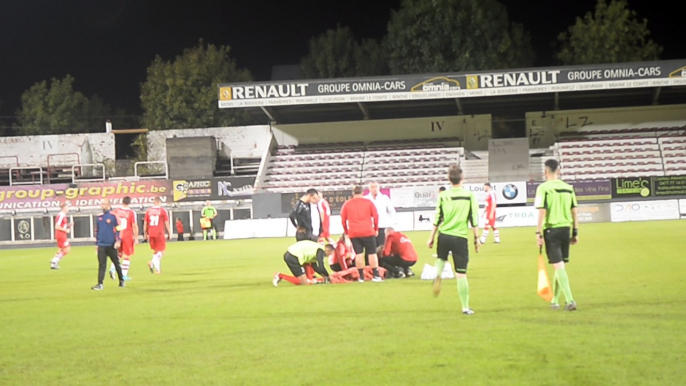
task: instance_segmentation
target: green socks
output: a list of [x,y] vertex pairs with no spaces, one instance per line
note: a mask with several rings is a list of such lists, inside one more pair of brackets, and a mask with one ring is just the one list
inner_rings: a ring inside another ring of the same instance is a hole
[[[457,286],[460,299],[462,304],[463,310],[469,310],[469,286],[468,281],[466,277],[461,278],[457,278]],[[437,272],[437,277],[439,277],[442,273],[445,265],[445,261],[441,259],[437,259],[435,265]]]
[[553,280],[552,286],[553,294],[553,298],[550,304],[554,304],[559,305],[559,299],[561,292],[561,288],[559,284],[559,282],[557,278],[557,273],[555,273]]
[[464,310],[469,309],[469,287],[467,277],[457,278],[457,284],[459,296]]
[[437,272],[437,277],[441,276],[442,273],[445,265],[445,261],[439,258],[438,260],[437,258],[435,265]]
[[207,230],[203,230],[203,240],[207,240]]
[[571,288],[569,283],[569,279],[565,269],[561,268],[555,271],[555,276],[554,280],[559,282],[559,286],[564,294],[567,303],[570,303],[574,301],[572,294]]

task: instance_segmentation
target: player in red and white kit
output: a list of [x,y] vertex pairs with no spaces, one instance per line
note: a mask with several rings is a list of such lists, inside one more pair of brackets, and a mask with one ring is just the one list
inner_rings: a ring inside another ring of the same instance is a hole
[[[124,281],[130,280],[128,273],[130,266],[130,258],[134,252],[134,246],[138,240],[138,233],[137,214],[129,206],[131,202],[131,198],[127,196],[122,199],[122,207],[118,208],[113,211],[118,220],[118,230],[120,233],[121,242],[119,250],[119,257]],[[116,276],[115,265],[112,263],[110,270],[110,277],[114,280]]]
[[56,270],[60,268],[59,263],[64,256],[70,252],[70,244],[68,238],[68,236],[74,223],[70,223],[67,215],[69,211],[69,207],[68,203],[64,202],[60,204],[60,211],[55,222],[55,238],[57,242],[58,251],[51,260],[51,269]]
[[[146,211],[144,222],[144,236],[149,242],[150,247],[154,253],[152,259],[148,264],[151,273],[161,274],[161,259],[166,248],[166,240],[171,238],[171,227],[167,211],[161,207],[161,198],[155,197],[154,202],[154,206],[150,208]],[[167,234],[165,237],[165,228]]]
[[500,243],[499,231],[496,227],[496,206],[497,208],[496,194],[489,182],[484,185],[485,192],[487,193],[486,204],[486,209],[484,213],[484,217],[486,217],[485,226],[480,239],[481,244],[485,244],[491,228],[493,229],[494,239],[495,243]]
[[329,256],[329,265],[331,269],[335,272],[344,271],[354,265],[354,254],[352,245],[349,238],[344,234],[340,238],[336,245],[335,250]]
[[335,245],[336,244],[331,236],[330,231],[330,225],[331,211],[330,206],[327,200],[323,198],[322,193],[318,192],[319,199],[318,206],[320,216],[321,220],[321,228],[318,242]]

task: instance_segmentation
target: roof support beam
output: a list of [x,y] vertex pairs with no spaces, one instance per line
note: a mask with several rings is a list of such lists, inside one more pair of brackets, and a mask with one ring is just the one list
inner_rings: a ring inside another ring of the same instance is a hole
[[278,122],[277,116],[273,110],[271,108],[262,106],[261,105],[261,109],[270,120],[272,122]]
[[369,110],[367,106],[364,104],[360,102],[357,102],[357,104],[363,115],[363,119],[365,120],[369,120],[370,118]]
[[661,87],[657,87],[654,92],[652,104],[654,105],[658,105],[659,103],[659,98],[661,91]]
[[462,103],[460,99],[459,98],[455,98],[455,100],[458,110],[458,114],[460,115],[464,115],[464,111]]
[[559,110],[559,93],[557,92],[555,93],[554,94],[554,110]]

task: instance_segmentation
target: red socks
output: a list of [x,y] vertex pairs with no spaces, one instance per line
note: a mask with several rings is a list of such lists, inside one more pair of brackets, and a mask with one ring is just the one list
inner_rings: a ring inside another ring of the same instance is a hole
[[279,278],[283,280],[285,280],[295,285],[300,285],[300,280],[297,278],[296,277],[282,274],[279,274]]

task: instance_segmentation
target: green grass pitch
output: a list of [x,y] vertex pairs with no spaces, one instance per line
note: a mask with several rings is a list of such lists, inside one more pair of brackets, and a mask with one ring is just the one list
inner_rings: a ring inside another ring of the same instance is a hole
[[[551,310],[536,294],[537,251],[533,228],[502,229],[502,245],[488,244],[470,262],[471,305],[477,315],[462,316],[455,281],[445,281],[441,296],[433,298],[430,283],[416,278],[374,283],[296,287],[284,281],[275,289],[270,281],[275,270],[288,271],[281,258],[290,239],[172,243],[163,260],[163,275],[150,275],[146,266],[150,254],[146,243],[137,247],[127,288],[120,289],[107,277],[104,292],[90,291],[96,280],[97,265],[93,247],[78,247],[61,262],[61,271],[48,270],[54,249],[0,250],[0,385],[551,385],[686,385],[686,221],[583,225],[579,245],[573,247],[568,273],[579,310],[573,313]],[[425,247],[427,233],[410,233],[421,258],[415,270],[418,274],[425,263],[433,263],[432,252]]]

